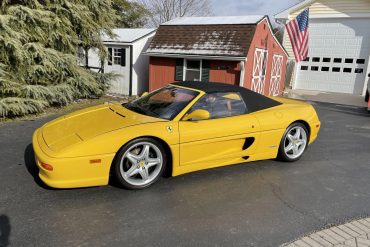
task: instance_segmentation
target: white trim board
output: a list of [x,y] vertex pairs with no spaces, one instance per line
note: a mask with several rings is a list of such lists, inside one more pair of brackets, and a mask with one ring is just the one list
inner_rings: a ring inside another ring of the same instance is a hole
[[238,57],[220,56],[211,56],[197,55],[179,54],[158,53],[152,53],[144,52],[143,55],[151,56],[155,57],[159,57],[178,58],[187,58],[198,59],[217,60],[236,61],[245,61],[246,59],[246,57]]
[[267,20],[265,21],[269,24],[268,25],[270,32],[272,35],[274,39],[279,46],[283,51],[288,58],[289,56],[289,55],[285,49],[282,45],[277,39],[273,32],[268,16],[265,16],[257,25],[261,23],[262,21]]

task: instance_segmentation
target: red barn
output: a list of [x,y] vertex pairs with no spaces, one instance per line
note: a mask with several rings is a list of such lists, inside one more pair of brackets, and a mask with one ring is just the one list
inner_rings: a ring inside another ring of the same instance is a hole
[[149,87],[151,91],[173,82],[183,80],[220,82],[243,86],[265,95],[282,95],[287,57],[287,53],[274,36],[268,16],[237,16],[223,17],[185,17],[172,20],[161,25],[152,40],[145,54],[150,56],[149,69]]

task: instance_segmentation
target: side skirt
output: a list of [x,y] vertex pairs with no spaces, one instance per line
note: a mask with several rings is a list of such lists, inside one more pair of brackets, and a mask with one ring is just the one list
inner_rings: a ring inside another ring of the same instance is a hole
[[[274,151],[273,152],[257,154],[252,155],[239,158],[225,159],[213,161],[211,162],[199,163],[186,166],[175,166],[173,167],[172,176],[176,176],[196,171],[202,170],[230,165],[244,163],[261,160],[274,159],[277,157],[277,153],[278,152]],[[248,156],[248,159],[244,159],[247,158]]]

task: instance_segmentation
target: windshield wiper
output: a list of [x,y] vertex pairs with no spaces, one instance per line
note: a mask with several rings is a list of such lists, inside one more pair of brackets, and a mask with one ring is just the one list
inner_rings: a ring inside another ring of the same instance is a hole
[[148,115],[146,111],[137,105],[132,103],[126,103],[128,104],[124,105],[125,107],[138,113],[145,114],[143,115]]
[[124,105],[125,107],[138,113],[144,114],[145,115],[154,117],[158,117],[157,114],[146,109],[141,107],[138,105],[134,103],[128,103]]

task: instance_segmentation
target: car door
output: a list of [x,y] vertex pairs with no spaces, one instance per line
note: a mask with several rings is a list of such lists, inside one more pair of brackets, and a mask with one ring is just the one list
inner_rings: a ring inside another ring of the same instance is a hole
[[217,163],[239,161],[243,158],[247,159],[255,150],[259,132],[259,124],[257,119],[251,114],[246,114],[247,110],[246,105],[238,93],[232,92],[207,94],[198,100],[188,112],[188,114],[195,110],[201,109],[210,112],[210,118],[205,120],[190,119],[186,121],[180,120],[179,124],[180,146],[180,166],[202,164],[210,166]]

